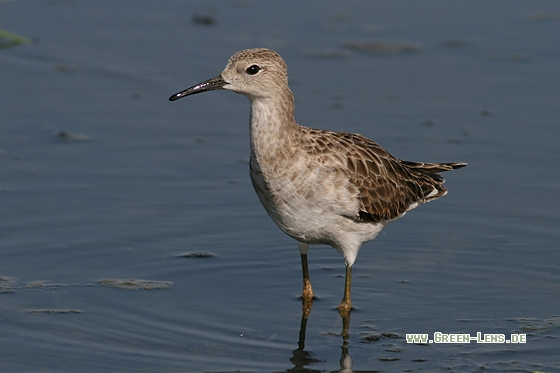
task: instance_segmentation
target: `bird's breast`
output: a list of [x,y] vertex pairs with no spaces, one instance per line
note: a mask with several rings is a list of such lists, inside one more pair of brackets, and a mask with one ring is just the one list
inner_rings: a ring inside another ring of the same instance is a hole
[[290,155],[280,155],[275,158],[259,158],[258,154],[252,153],[250,160],[250,172],[252,183],[260,201],[272,220],[286,233],[294,238],[304,242],[318,243],[319,238],[329,236],[324,233],[331,230],[334,222],[347,216],[357,215],[358,203],[356,193],[349,188],[347,176],[342,169],[326,166],[320,162],[316,162],[302,154],[295,152]]

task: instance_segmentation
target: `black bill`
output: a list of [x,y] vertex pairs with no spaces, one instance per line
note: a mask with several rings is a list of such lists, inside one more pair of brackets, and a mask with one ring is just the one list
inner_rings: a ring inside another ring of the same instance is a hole
[[173,101],[186,96],[204,92],[214,90],[222,89],[226,83],[221,75],[216,77],[200,83],[196,85],[186,89],[173,95],[168,100]]

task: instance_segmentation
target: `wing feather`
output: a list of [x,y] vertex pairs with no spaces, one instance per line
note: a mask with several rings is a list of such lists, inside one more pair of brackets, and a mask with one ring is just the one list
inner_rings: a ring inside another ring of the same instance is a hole
[[[310,140],[305,142],[304,147],[308,153],[325,156],[335,154],[346,161],[345,170],[350,184],[357,188],[358,210],[353,218],[358,221],[371,222],[377,223],[397,218],[410,209],[420,204],[440,197],[448,193],[443,185],[443,178],[437,172],[452,170],[466,166],[466,163],[443,163],[439,164],[404,161],[394,157],[373,141],[361,135],[341,132],[331,132],[304,127],[309,136],[303,136]],[[312,141],[316,139],[321,139],[321,141]]]

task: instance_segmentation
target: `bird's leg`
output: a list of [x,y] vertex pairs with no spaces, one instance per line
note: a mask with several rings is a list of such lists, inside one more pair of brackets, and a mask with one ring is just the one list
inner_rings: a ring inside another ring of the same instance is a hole
[[309,274],[307,258],[307,253],[303,254],[302,252],[301,257],[302,264],[303,280],[303,285],[302,298],[306,301],[308,301],[312,299],[314,295],[313,292],[312,286],[309,278]]
[[350,318],[351,312],[347,312],[344,314],[340,313],[342,320],[342,330],[341,335],[343,338],[343,356],[348,354],[348,346],[349,332]]
[[344,294],[343,299],[338,307],[339,312],[342,318],[343,316],[343,319],[345,315],[348,314],[352,307],[351,302],[350,290],[351,286],[351,277],[352,267],[347,265],[346,267],[345,286]]
[[304,243],[298,241],[298,247],[300,251],[301,256],[303,279],[303,286],[302,297],[304,301],[307,300],[307,301],[312,300],[314,295],[311,283],[309,277],[309,273],[307,257],[307,253],[309,249],[309,244]]

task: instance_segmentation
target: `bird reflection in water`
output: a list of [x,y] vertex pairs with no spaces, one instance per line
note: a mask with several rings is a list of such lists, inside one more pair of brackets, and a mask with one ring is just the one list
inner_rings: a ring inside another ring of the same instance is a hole
[[[323,362],[324,361],[313,357],[311,352],[305,351],[305,341],[307,322],[312,309],[313,303],[313,299],[303,299],[302,306],[302,313],[298,344],[298,348],[293,351],[293,355],[290,359],[294,367],[285,372],[302,372],[315,373],[324,372],[324,370],[308,368],[311,365]],[[332,372],[343,373],[376,373],[379,371],[373,370],[352,370],[353,361],[348,350],[349,329],[351,310],[338,310],[342,321],[342,329],[341,333],[342,341],[342,351],[340,359],[340,369]]]

